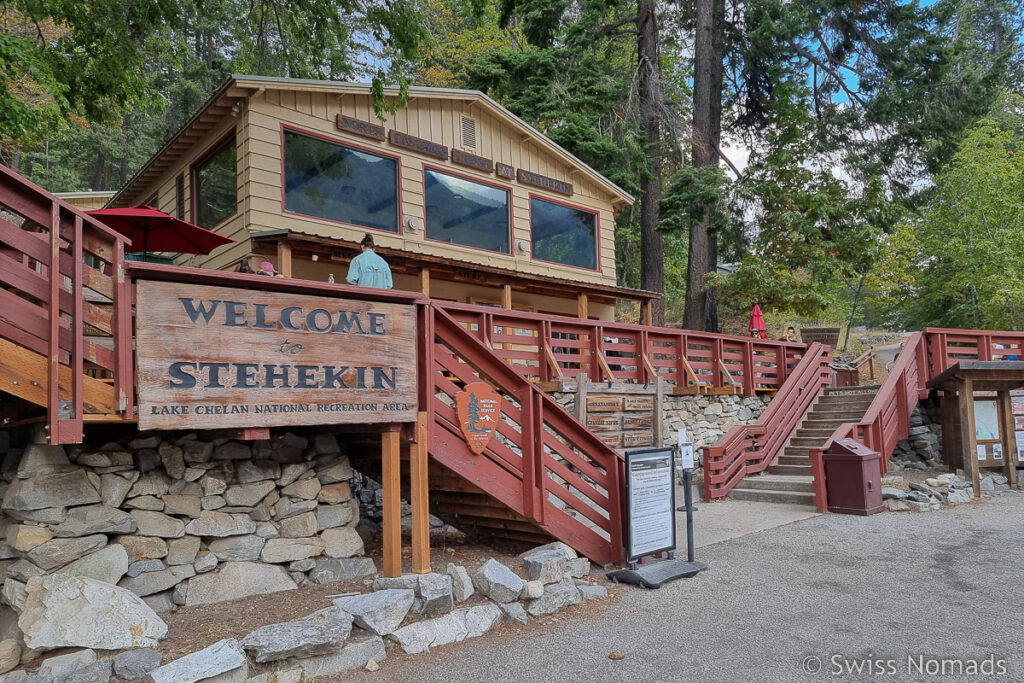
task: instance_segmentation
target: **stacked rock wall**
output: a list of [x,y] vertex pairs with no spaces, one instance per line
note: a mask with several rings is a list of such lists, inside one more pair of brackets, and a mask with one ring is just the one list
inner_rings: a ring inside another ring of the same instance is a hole
[[[722,395],[674,396],[665,396],[663,408],[664,444],[675,444],[678,429],[685,427],[690,441],[698,448],[712,445],[734,426],[754,423],[770,403],[771,397],[767,395],[749,397]],[[552,393],[553,398],[571,413],[576,414],[576,394],[569,392]]]
[[942,463],[941,425],[940,402],[936,397],[931,397],[918,403],[910,417],[909,438],[898,441],[890,458],[890,469],[917,469],[924,470]]
[[318,434],[308,437],[287,433],[262,441],[246,442],[167,432],[141,435],[96,447],[82,445],[68,447],[35,445],[9,450],[3,462],[0,573],[4,580],[1,600],[18,613],[23,608],[26,582],[33,576],[60,573],[83,576],[124,587],[142,598],[159,613],[176,604],[194,605],[295,588],[310,581],[319,583],[374,574],[373,560],[363,557],[363,542],[355,528],[360,511],[351,489],[353,472],[334,435]]

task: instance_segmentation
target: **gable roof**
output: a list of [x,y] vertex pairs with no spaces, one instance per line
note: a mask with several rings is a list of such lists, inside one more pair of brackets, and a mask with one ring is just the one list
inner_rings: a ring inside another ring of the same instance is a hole
[[[163,145],[109,201],[106,206],[124,204],[140,192],[145,184],[161,174],[189,150],[196,138],[214,127],[226,115],[237,113],[238,102],[269,89],[281,90],[366,95],[370,93],[370,85],[365,83],[241,75],[233,75],[214,93],[192,118],[187,121],[169,141]],[[467,101],[478,103],[495,116],[506,121],[524,136],[571,168],[577,170],[619,201],[631,204],[635,201],[631,195],[528,124],[481,91],[420,86],[409,86],[409,97]],[[385,96],[398,97],[398,88],[384,88]]]

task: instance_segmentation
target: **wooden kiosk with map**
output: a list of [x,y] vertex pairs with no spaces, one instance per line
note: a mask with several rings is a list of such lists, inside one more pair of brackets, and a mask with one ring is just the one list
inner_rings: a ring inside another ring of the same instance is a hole
[[980,469],[1002,469],[1011,487],[1017,486],[1017,468],[1021,459],[1016,445],[1014,419],[1010,392],[1024,385],[1024,361],[971,361],[959,361],[928,382],[928,387],[942,391],[943,452],[951,469],[962,469],[965,477],[972,481],[975,498],[980,494]]

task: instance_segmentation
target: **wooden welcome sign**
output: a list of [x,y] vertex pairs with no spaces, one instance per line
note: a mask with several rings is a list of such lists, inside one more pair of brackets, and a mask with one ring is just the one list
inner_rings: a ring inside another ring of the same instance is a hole
[[490,385],[484,382],[475,382],[467,385],[464,390],[455,396],[458,419],[465,439],[471,451],[478,455],[484,451],[489,443],[500,419],[501,398]]
[[139,397],[139,429],[201,429],[355,423],[415,422],[417,406],[416,379],[415,313],[414,306],[211,286],[140,281],[137,286],[137,377]]

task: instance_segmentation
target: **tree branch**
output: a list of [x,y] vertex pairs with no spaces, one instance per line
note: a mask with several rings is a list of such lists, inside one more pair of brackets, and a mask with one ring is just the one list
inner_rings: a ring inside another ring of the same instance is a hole
[[810,62],[816,65],[834,78],[841,89],[855,102],[863,108],[866,108],[866,104],[857,93],[853,91],[846,85],[842,76],[827,64],[819,59],[806,49],[799,45],[793,44],[794,50]]

